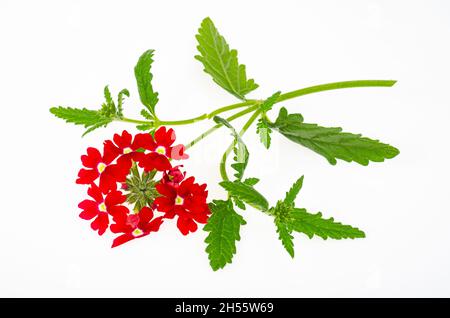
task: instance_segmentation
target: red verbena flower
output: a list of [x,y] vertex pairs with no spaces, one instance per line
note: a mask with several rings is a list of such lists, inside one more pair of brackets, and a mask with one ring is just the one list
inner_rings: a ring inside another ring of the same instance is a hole
[[148,207],[143,207],[137,214],[121,215],[114,219],[116,223],[111,225],[111,231],[114,233],[124,233],[113,240],[112,248],[118,246],[136,238],[140,238],[146,236],[152,232],[158,231],[160,226],[163,222],[163,217],[158,217],[154,218],[154,214],[152,209]]
[[118,157],[126,159],[131,159],[137,162],[145,155],[141,152],[136,151],[139,149],[145,149],[150,148],[153,144],[153,139],[151,135],[147,133],[143,133],[137,134],[134,137],[125,130],[124,130],[121,135],[115,134],[112,141],[108,140],[104,142],[105,150],[112,156],[111,161]]
[[176,187],[181,183],[184,178],[186,174],[186,173],[182,171],[178,168],[183,166],[182,165],[174,167],[173,168],[163,172],[163,176],[160,182]]
[[161,182],[156,185],[156,190],[162,195],[156,198],[154,204],[158,210],[165,213],[164,217],[170,219],[177,215],[178,217],[177,226],[182,234],[186,235],[190,232],[195,232],[197,229],[197,223],[206,224],[210,213],[206,200],[208,192],[206,189],[206,184],[200,185],[193,182],[195,181],[194,177],[189,177],[177,186]]
[[185,148],[184,145],[180,145],[172,146],[176,138],[175,133],[173,129],[166,130],[166,127],[161,127],[155,132],[154,137],[150,144],[143,146],[144,149],[151,151],[145,155],[140,162],[139,166],[146,171],[156,170],[161,171],[172,169],[169,159],[187,159],[188,155],[184,153]]
[[125,203],[126,197],[121,191],[114,190],[109,192],[105,197],[99,187],[92,183],[88,191],[88,195],[92,197],[95,200],[85,200],[79,203],[78,207],[83,210],[79,215],[82,219],[89,220],[95,218],[90,227],[95,231],[98,231],[99,236],[105,232],[109,224],[109,214],[114,218],[122,218],[128,214],[129,212],[128,208],[120,204]]
[[[173,145],[175,141],[175,134],[173,130],[160,127],[153,135],[149,133],[140,133],[133,136],[125,130],[120,134],[115,134],[111,140],[106,140],[103,144],[103,153],[92,147],[87,149],[87,154],[82,156],[81,160],[84,167],[78,173],[77,183],[89,185],[88,194],[91,198],[80,202],[78,206],[82,209],[80,217],[86,220],[92,220],[90,227],[101,235],[110,227],[111,232],[121,234],[113,240],[112,248],[118,246],[136,238],[144,237],[153,232],[158,231],[164,219],[172,219],[177,215],[177,226],[184,235],[197,230],[197,223],[206,223],[210,213],[207,203],[207,197],[206,184],[200,185],[194,182],[194,177],[185,179],[185,173],[180,170],[181,165],[173,167],[170,160],[188,158],[183,145]],[[124,202],[135,205],[136,213],[131,212]],[[154,208],[159,210],[164,215],[154,217]],[[142,168],[146,173],[140,173],[138,167]],[[157,178],[156,172],[161,172]]]
[[116,189],[116,183],[119,182],[124,181],[132,164],[124,160],[118,160],[116,164],[111,164],[115,157],[105,145],[103,156],[96,148],[90,147],[87,150],[87,155],[81,156],[81,160],[85,168],[80,169],[76,183],[81,184],[90,184],[100,177],[99,186],[103,193]]

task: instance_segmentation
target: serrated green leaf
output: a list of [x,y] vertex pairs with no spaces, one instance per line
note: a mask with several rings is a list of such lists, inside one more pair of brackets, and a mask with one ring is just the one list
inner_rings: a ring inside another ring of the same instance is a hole
[[268,98],[261,103],[260,107],[261,113],[261,117],[258,121],[256,127],[256,131],[260,138],[261,143],[268,149],[270,148],[271,140],[271,135],[272,131],[267,122],[266,112],[270,110],[278,99],[281,93],[282,92],[278,91]]
[[240,136],[231,124],[225,119],[218,116],[216,116],[213,118],[216,123],[221,124],[225,126],[230,129],[234,138],[234,145],[233,149],[234,155],[233,160],[236,162],[230,165],[236,172],[234,175],[238,181],[242,179],[249,160],[249,153],[247,148]]
[[270,135],[272,131],[265,120],[262,118],[260,118],[257,123],[257,127],[256,131],[260,138],[261,143],[264,145],[266,149],[269,149],[271,144],[271,135]]
[[50,110],[51,113],[57,117],[62,119],[69,123],[72,123],[78,125],[82,125],[87,129],[82,136],[83,136],[92,131],[103,126],[107,126],[114,119],[106,117],[99,113],[99,111],[89,110],[85,108],[80,109],[76,108],[66,107],[59,107],[52,107]]
[[125,96],[129,97],[130,95],[129,91],[127,89],[123,89],[119,92],[118,97],[118,103],[117,110],[117,114],[121,119],[123,116],[123,106],[124,96]]
[[72,123],[78,125],[83,125],[86,129],[90,126],[94,125],[103,120],[103,116],[98,113],[100,112],[93,110],[89,110],[85,108],[79,109],[78,108],[64,107],[58,106],[60,107],[54,107],[50,108],[50,112],[57,117],[62,119],[69,123]]
[[243,183],[249,185],[249,186],[253,186],[257,184],[260,180],[257,178],[251,177],[253,178],[248,178],[243,181]]
[[82,135],[82,137],[83,137],[94,130],[99,128],[102,127],[106,127],[111,121],[112,123],[112,119],[108,118],[104,118],[103,121],[99,121],[99,122],[89,127]]
[[158,93],[154,91],[151,83],[153,76],[151,72],[151,66],[153,62],[153,56],[154,50],[146,50],[140,57],[134,69],[136,79],[141,102],[148,110],[155,117],[155,107],[158,101]]
[[288,205],[293,205],[296,198],[301,189],[303,184],[304,176],[302,176],[294,183],[290,189],[286,194],[284,201],[285,204]]
[[281,91],[278,91],[272,95],[261,103],[260,108],[263,113],[265,113],[269,111],[277,101],[280,95],[281,95]]
[[138,130],[145,131],[151,130],[153,127],[153,125],[149,124],[139,124],[141,125],[137,125],[136,127]]
[[362,165],[368,165],[369,161],[380,162],[394,157],[400,153],[395,147],[364,137],[359,134],[355,134],[342,132],[342,128],[338,127],[328,128],[319,126],[316,124],[303,123],[303,117],[299,114],[293,114],[287,115],[286,109],[282,108],[276,122],[271,126],[279,131],[279,132],[292,141],[310,149],[326,158],[330,164],[335,165],[339,159],[349,162],[354,161]]
[[153,117],[146,109],[142,109],[140,113],[144,118],[148,120],[152,120],[154,119]]
[[291,221],[290,225],[294,231],[306,234],[310,239],[315,235],[325,239],[329,238],[336,239],[346,239],[363,238],[365,237],[365,233],[357,228],[337,222],[332,218],[327,219],[323,218],[321,213],[311,214],[304,209],[294,208],[290,214]]
[[242,210],[246,210],[246,208],[245,203],[238,199],[239,198],[234,197],[233,200],[233,201],[238,208]]
[[212,76],[213,80],[220,86],[238,98],[244,100],[247,93],[256,89],[258,86],[253,79],[247,79],[245,65],[239,64],[236,50],[230,50],[229,46],[222,35],[221,36],[210,18],[205,18],[202,22],[196,37],[198,44],[197,48],[200,54],[194,57],[204,65],[204,71]]
[[292,232],[284,222],[282,222],[276,218],[274,220],[279,238],[279,239],[282,243],[282,244],[291,257],[294,258],[294,246]]
[[253,207],[262,211],[267,211],[269,206],[268,207],[268,202],[265,197],[256,190],[251,186],[246,184],[239,181],[233,181],[235,182],[227,181],[223,181],[219,183],[232,197],[235,197],[249,205]]
[[104,89],[104,95],[108,112],[109,113],[115,114],[116,113],[116,109],[115,104],[112,98],[111,93],[107,84]]
[[234,211],[232,202],[230,200],[226,201],[220,200],[214,200],[209,206],[211,211],[211,215],[207,223],[204,227],[204,231],[209,232],[209,233],[205,241],[207,245],[206,251],[208,255],[212,269],[215,271],[224,267],[229,263],[231,263],[233,257],[236,252],[236,241],[240,241],[240,226],[246,224],[245,220],[239,214]]

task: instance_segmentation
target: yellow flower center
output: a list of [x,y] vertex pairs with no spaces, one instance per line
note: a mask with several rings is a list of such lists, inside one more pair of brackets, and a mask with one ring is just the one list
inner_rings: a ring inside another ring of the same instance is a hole
[[175,200],[175,205],[182,205],[184,203],[184,199],[182,197],[178,196],[177,196]]
[[104,202],[103,202],[99,204],[98,207],[99,211],[104,212],[108,211],[107,210],[106,206]]
[[100,162],[97,166],[97,169],[99,173],[101,173],[105,170],[106,166],[104,163]]
[[156,152],[160,154],[166,155],[164,154],[166,154],[166,150],[165,147],[161,146],[158,146],[155,151]]
[[127,154],[132,152],[132,149],[129,147],[123,149],[123,154]]
[[138,236],[140,236],[144,233],[143,232],[141,229],[137,228],[132,232],[132,235],[136,237]]

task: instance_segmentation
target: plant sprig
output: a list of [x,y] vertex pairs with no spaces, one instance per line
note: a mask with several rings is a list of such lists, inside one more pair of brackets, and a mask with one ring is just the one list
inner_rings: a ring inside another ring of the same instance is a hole
[[[151,68],[154,61],[154,50],[147,50],[140,56],[134,69],[139,97],[143,107],[140,113],[144,119],[134,119],[125,117],[123,108],[124,98],[130,96],[129,90],[124,89],[120,91],[115,102],[107,85],[104,89],[105,102],[97,109],[76,108],[59,106],[50,109],[51,113],[69,123],[85,126],[84,135],[100,127],[105,127],[113,121],[117,121],[135,124],[138,130],[152,131],[161,126],[190,125],[201,121],[214,119],[214,125],[186,145],[187,150],[225,125],[232,133],[233,141],[225,150],[219,165],[222,180],[220,184],[228,195],[227,200],[212,200],[209,205],[212,214],[204,230],[208,232],[206,244],[211,267],[215,270],[219,269],[232,262],[233,256],[236,252],[236,244],[240,239],[240,227],[245,224],[244,218],[236,212],[236,208],[243,210],[249,206],[273,218],[276,232],[283,246],[291,257],[294,257],[294,233],[301,233],[311,238],[315,236],[325,239],[363,238],[366,234],[357,228],[337,222],[332,218],[326,218],[320,213],[309,213],[306,209],[297,207],[295,202],[303,183],[303,177],[299,178],[292,186],[284,198],[271,207],[268,201],[255,187],[260,179],[254,178],[244,179],[244,172],[249,163],[249,149],[242,138],[256,120],[256,132],[265,148],[270,149],[271,143],[271,135],[276,132],[295,143],[311,150],[325,158],[330,164],[335,165],[338,159],[348,162],[355,162],[365,166],[372,162],[379,162],[393,158],[399,154],[398,149],[385,143],[356,134],[344,132],[341,127],[325,127],[312,123],[305,123],[301,113],[289,113],[285,107],[280,108],[277,119],[269,120],[268,112],[281,102],[310,94],[331,90],[361,87],[392,87],[397,81],[389,80],[364,80],[337,82],[317,85],[283,93],[278,91],[266,99],[247,99],[247,95],[259,87],[253,79],[247,77],[246,66],[239,63],[237,50],[231,49],[210,18],[204,18],[196,36],[198,53],[194,58],[202,63],[203,69],[216,84],[240,100],[238,103],[224,106],[191,118],[176,120],[161,120],[158,116],[156,106],[159,100],[159,94],[153,89]],[[235,152],[231,166],[235,171],[233,181],[228,177],[226,161],[231,152]],[[250,116],[239,131],[230,123],[235,120],[246,115]],[[136,178],[129,181],[130,186],[137,186],[149,180]],[[141,205],[146,202],[146,198],[133,198]],[[224,113],[229,113],[226,117],[218,116]]]

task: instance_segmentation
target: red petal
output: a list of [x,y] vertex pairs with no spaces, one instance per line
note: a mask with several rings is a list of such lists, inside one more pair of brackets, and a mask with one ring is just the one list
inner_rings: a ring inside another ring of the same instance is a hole
[[112,248],[116,247],[125,243],[129,241],[134,239],[134,236],[130,234],[124,234],[114,239],[112,246]]
[[122,156],[117,160],[117,164],[114,164],[107,167],[103,173],[104,174],[108,174],[117,182],[125,182],[126,180],[127,175],[128,175],[132,165],[131,156]]
[[193,220],[195,220],[197,223],[206,224],[208,220],[209,216],[207,213],[191,213]]
[[179,217],[177,221],[177,226],[180,231],[183,235],[186,235],[190,233],[188,232],[195,232],[197,229],[197,225],[192,219],[184,217]]
[[77,184],[90,184],[96,180],[99,175],[100,174],[96,171],[98,170],[93,170],[81,169],[78,174],[78,178],[76,181]]
[[170,158],[172,158],[176,160],[187,159],[190,157],[188,155],[184,153],[185,149],[185,146],[181,144],[180,144],[171,148],[170,154]]
[[[106,194],[110,191],[112,191],[116,190],[117,186],[117,181],[114,176],[111,175],[110,171],[105,171],[100,175],[100,179],[99,186],[102,192]],[[110,168],[112,166],[108,166],[106,169]]]
[[195,179],[194,177],[190,177],[186,179],[179,185],[178,192],[182,197],[187,197],[192,191],[193,186]]
[[148,133],[141,133],[136,135],[135,134],[134,140],[131,147],[134,150],[141,148],[148,150],[152,150],[156,149],[156,145],[154,141],[152,136]]
[[103,162],[107,165],[111,163],[111,162],[117,158],[122,152],[122,151],[113,144],[112,141],[108,140],[104,142],[104,146]]
[[156,153],[149,153],[145,155],[145,157],[139,162],[139,166],[145,170],[146,172],[151,171],[155,169],[159,171],[163,171],[168,170],[172,168],[170,163],[166,156]]
[[169,198],[174,200],[176,198],[177,192],[177,191],[172,185],[164,183],[157,183],[155,187],[158,192],[159,193],[163,196],[165,196]]
[[116,206],[114,206],[110,208],[108,208],[108,213],[112,216],[114,221],[117,222],[121,222],[121,220],[126,220],[127,217],[130,211],[129,210],[126,206],[120,205]]
[[155,140],[157,145],[161,145],[166,147],[166,148],[170,147],[173,143],[175,141],[176,137],[174,130],[171,127],[170,129],[166,131],[166,127],[162,126],[155,133]]
[[87,192],[89,196],[91,196],[98,204],[102,202],[103,202],[104,199],[102,193],[100,189],[96,184],[92,183],[90,186],[90,187]]
[[109,223],[108,213],[100,212],[97,217],[91,224],[91,228],[96,231],[97,229],[98,231],[99,236],[100,235],[104,234],[104,233],[108,227]]
[[81,160],[84,166],[90,168],[95,168],[101,160],[101,156],[100,152],[96,148],[90,147],[87,150],[87,155],[85,155],[81,156]]
[[163,217],[157,217],[149,223],[146,224],[141,227],[142,230],[147,234],[151,232],[157,232],[159,229],[164,220],[163,221]]
[[132,136],[133,135],[129,134],[125,129],[122,133],[122,135],[115,134],[113,138],[114,141],[118,147],[122,150],[125,148],[129,147],[131,146]]
[[156,206],[158,211],[165,212],[170,212],[174,210],[174,200],[172,200],[166,197],[157,197],[154,202]]
[[115,223],[110,226],[110,228],[111,232],[116,233],[131,233],[133,229],[133,228],[128,225],[125,223]]
[[115,190],[108,193],[105,199],[105,203],[107,207],[108,208],[109,208],[122,203],[126,201],[126,196],[120,191]]
[[98,210],[90,209],[86,209],[80,213],[79,216],[81,218],[85,220],[90,220],[98,215]]
[[145,224],[149,223],[152,218],[153,218],[154,214],[152,209],[148,207],[144,207],[140,210],[139,214],[140,222],[141,224]]

